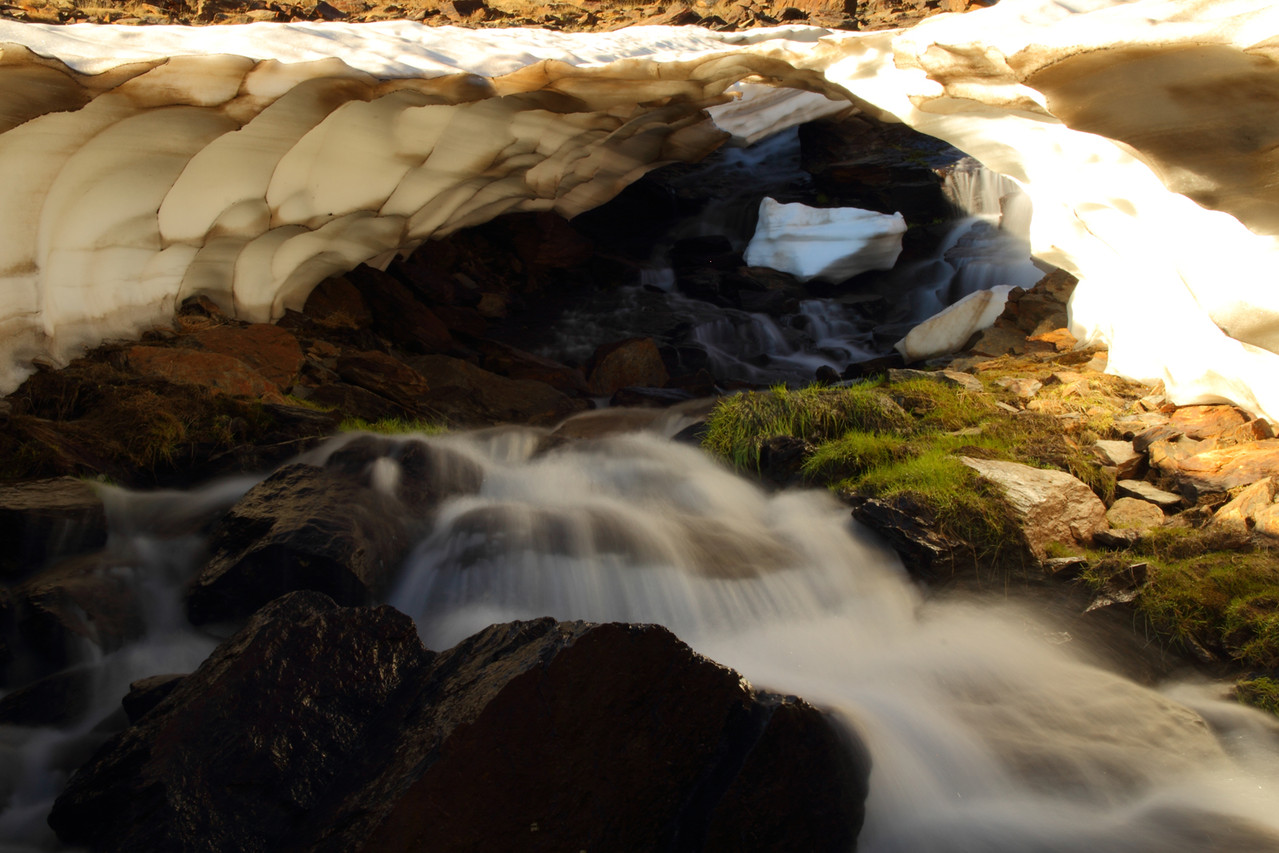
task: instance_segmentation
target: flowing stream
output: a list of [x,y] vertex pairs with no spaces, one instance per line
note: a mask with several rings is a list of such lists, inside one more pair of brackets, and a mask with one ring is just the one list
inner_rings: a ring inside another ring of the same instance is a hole
[[[1087,650],[1051,631],[1041,613],[987,597],[926,596],[909,580],[897,557],[824,492],[766,493],[692,448],[650,431],[580,442],[538,454],[542,431],[515,428],[429,438],[473,458],[486,472],[481,492],[448,500],[404,564],[388,602],[415,617],[426,645],[441,649],[492,622],[546,615],[569,619],[660,622],[710,658],[737,668],[759,687],[800,695],[831,710],[864,738],[874,759],[868,814],[859,849],[865,851],[1272,851],[1279,848],[1279,727],[1268,717],[1182,685],[1176,698],[1098,668]],[[231,504],[254,480],[241,479],[186,493],[138,494],[107,490],[113,527],[111,543],[147,604],[148,636],[127,648],[80,664],[94,686],[90,712],[72,728],[4,729],[1,777],[10,785],[0,830],[9,850],[53,847],[42,819],[66,774],[121,722],[119,700],[131,679],[194,668],[216,641],[185,626],[179,615],[182,583],[197,566],[200,538],[188,530]],[[351,438],[339,436],[302,459],[318,463]],[[375,480],[393,489],[399,470],[384,457]]]

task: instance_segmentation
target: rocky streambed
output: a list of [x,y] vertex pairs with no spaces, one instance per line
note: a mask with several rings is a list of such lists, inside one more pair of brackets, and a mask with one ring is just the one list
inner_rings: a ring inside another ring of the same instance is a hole
[[[849,849],[860,833],[864,849],[1165,849],[1274,849],[1273,794],[1264,770],[1277,736],[1264,717],[1214,697],[1242,674],[1262,699],[1279,660],[1274,628],[1277,453],[1271,427],[1228,406],[1174,407],[1155,389],[1104,375],[1105,351],[1079,348],[1064,328],[1070,277],[1054,272],[1030,290],[1014,290],[1000,319],[957,354],[908,368],[887,349],[917,317],[901,281],[928,280],[918,302],[964,295],[954,276],[939,285],[920,271],[959,261],[981,235],[953,243],[931,143],[898,140],[906,154],[882,161],[893,131],[861,117],[802,130],[802,175],[784,187],[762,187],[707,233],[667,228],[702,215],[738,178],[732,171],[668,169],[571,224],[549,215],[511,216],[432,244],[410,258],[327,281],[277,325],[244,325],[197,296],[179,307],[173,328],[102,348],[65,368],[40,371],[5,401],[0,519],[7,540],[0,611],[5,647],[3,837],[30,848],[65,843],[104,849]],[[906,211],[909,228],[899,268],[831,285],[744,264],[742,236],[761,194]],[[953,507],[909,473],[932,453],[972,502]],[[1228,685],[1171,697],[1146,689],[1193,665]],[[751,483],[696,447],[702,443],[746,472]],[[770,383],[824,384],[789,397]]]

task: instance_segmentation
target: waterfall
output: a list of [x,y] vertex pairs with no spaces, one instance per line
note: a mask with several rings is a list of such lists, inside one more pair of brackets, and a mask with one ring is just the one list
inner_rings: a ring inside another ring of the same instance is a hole
[[[446,501],[404,565],[388,602],[414,617],[427,646],[444,648],[492,622],[546,615],[562,618],[664,623],[699,651],[742,672],[759,687],[798,694],[830,709],[865,739],[875,761],[862,851],[1134,851],[1271,850],[1279,840],[1279,726],[1264,715],[1180,688],[1181,701],[1103,670],[1080,641],[1067,642],[1045,613],[999,599],[923,598],[892,551],[857,524],[829,494],[813,491],[764,492],[698,451],[655,434],[630,434],[538,451],[544,432],[516,428],[429,438],[477,462],[486,474],[481,492]],[[5,849],[43,849],[53,844],[42,819],[67,773],[121,723],[118,700],[132,678],[193,669],[214,644],[175,616],[183,586],[202,553],[198,522],[226,508],[252,481],[241,480],[181,495],[110,492],[113,547],[131,566],[133,581],[146,592],[148,634],[122,650],[78,664],[94,683],[91,713],[70,729],[7,729],[1,754],[13,790],[0,820]],[[318,463],[349,439],[341,436],[303,458]]]

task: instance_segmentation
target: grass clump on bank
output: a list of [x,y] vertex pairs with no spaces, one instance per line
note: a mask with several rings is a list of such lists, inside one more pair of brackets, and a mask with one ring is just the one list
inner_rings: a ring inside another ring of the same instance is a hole
[[1094,560],[1082,579],[1101,591],[1114,584],[1115,575],[1138,558],[1148,562],[1147,580],[1137,593],[1136,608],[1155,632],[1188,649],[1203,648],[1218,656],[1251,668],[1279,670],[1279,561],[1273,551],[1249,544],[1241,534],[1225,531],[1169,528],[1155,531],[1122,555],[1104,555]]
[[347,418],[340,423],[339,432],[372,432],[387,435],[419,434],[428,435],[437,435],[447,432],[447,426],[441,423],[419,419],[398,418],[392,417],[371,421],[361,418]]
[[1014,461],[1071,472],[1108,500],[1113,494],[1114,481],[1050,416],[1024,412],[1015,414],[999,407],[992,396],[929,378],[913,378],[895,382],[876,381],[840,388],[819,387],[742,394],[719,402],[709,420],[704,446],[744,471],[759,470],[762,446],[779,436],[801,440],[806,446],[800,471],[806,482],[827,486],[852,498],[872,498],[892,503],[925,520],[943,534],[968,544],[977,562],[995,565],[1021,549],[1015,516],[1000,492],[959,461],[958,456]]
[[1236,696],[1240,702],[1259,708],[1279,717],[1279,680],[1263,676],[1239,681],[1235,686]]

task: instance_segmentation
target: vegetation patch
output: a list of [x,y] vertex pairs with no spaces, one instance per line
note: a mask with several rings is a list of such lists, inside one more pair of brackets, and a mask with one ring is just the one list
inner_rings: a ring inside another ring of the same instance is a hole
[[1240,533],[1172,528],[1156,531],[1131,549],[1117,554],[1093,554],[1082,579],[1100,591],[1115,586],[1118,575],[1136,560],[1147,562],[1147,581],[1139,590],[1134,604],[1155,632],[1190,650],[1199,647],[1250,668],[1279,669],[1279,561],[1272,550],[1250,544]]
[[778,436],[797,438],[811,446],[800,469],[811,484],[827,486],[852,499],[873,498],[889,502],[929,519],[942,534],[965,543],[978,565],[1000,564],[1015,554],[1020,562],[1021,546],[1014,515],[999,491],[958,460],[958,455],[1012,461],[1066,471],[1080,478],[1105,500],[1113,498],[1115,479],[1049,415],[1026,412],[1013,413],[999,406],[993,396],[929,378],[913,378],[897,382],[874,381],[843,388],[816,387],[743,394],[721,401],[709,419],[704,446],[744,471],[758,470],[761,445]]
[[447,426],[441,423],[417,419],[395,418],[383,418],[373,421],[360,418],[347,418],[338,426],[341,432],[371,432],[389,435],[417,434],[436,435],[447,432]]
[[1264,676],[1240,680],[1236,685],[1236,695],[1240,702],[1262,709],[1279,716],[1279,681],[1269,677]]

